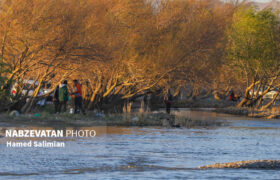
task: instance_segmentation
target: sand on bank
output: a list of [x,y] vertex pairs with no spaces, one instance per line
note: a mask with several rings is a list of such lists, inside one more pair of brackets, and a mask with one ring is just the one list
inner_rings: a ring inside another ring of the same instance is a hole
[[200,166],[199,165],[199,169],[219,169],[226,168],[243,169],[280,169],[280,160],[249,160],[247,161],[241,161],[225,163],[217,163],[212,165]]

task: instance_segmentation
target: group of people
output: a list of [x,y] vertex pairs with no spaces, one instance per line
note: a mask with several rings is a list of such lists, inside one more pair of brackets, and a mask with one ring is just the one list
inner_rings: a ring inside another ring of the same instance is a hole
[[85,111],[82,104],[82,86],[79,82],[78,80],[74,80],[74,92],[70,94],[68,90],[67,83],[68,85],[67,79],[60,84],[60,85],[56,87],[56,89],[54,93],[53,99],[55,111],[55,113],[60,113],[61,111],[61,109],[64,113],[67,109],[67,102],[71,100],[70,95],[73,95],[74,97],[74,105],[75,103],[74,113],[79,113],[81,110],[84,115],[85,113]]

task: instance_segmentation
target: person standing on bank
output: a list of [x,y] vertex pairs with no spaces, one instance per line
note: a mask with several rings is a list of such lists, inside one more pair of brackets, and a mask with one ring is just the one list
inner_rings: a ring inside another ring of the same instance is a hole
[[172,93],[171,95],[170,90],[168,90],[168,92],[166,96],[165,95],[164,100],[166,107],[166,113],[169,114],[170,114],[171,106],[171,105],[173,98]]
[[82,86],[79,82],[78,80],[74,80],[73,83],[74,81],[74,90],[75,90],[73,94],[76,97],[74,98],[75,104],[75,108],[74,112],[75,114],[79,112],[79,111],[83,111],[82,112],[85,116],[85,110],[83,109],[82,100],[83,102],[82,95]]
[[67,80],[66,80],[60,85],[59,90],[59,101],[58,110],[59,114],[61,111],[62,105],[63,107],[63,112],[65,112],[67,108],[67,103],[69,94],[68,91],[67,84]]
[[60,112],[58,111],[59,103],[59,86],[57,86],[54,93],[53,98],[53,100],[55,112],[56,113]]

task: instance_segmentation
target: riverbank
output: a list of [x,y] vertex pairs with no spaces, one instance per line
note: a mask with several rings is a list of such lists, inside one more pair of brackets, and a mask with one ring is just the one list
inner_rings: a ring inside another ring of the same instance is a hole
[[230,114],[234,115],[245,116],[255,118],[272,119],[279,119],[280,117],[280,108],[279,106],[275,106],[275,107],[268,109],[262,110],[254,108],[242,107],[243,108],[233,107],[217,108],[213,109],[214,112],[221,113]]
[[23,126],[27,125],[40,126],[56,126],[54,127],[63,126],[72,126],[76,127],[93,126],[121,126],[128,127],[133,126],[146,127],[150,126],[173,127],[195,128],[208,127],[214,127],[221,126],[225,123],[215,120],[206,120],[192,119],[188,117],[177,117],[177,116],[159,112],[155,113],[134,113],[112,114],[103,114],[90,112],[86,115],[62,113],[64,114],[51,114],[47,113],[37,114],[39,113],[23,115],[19,114],[14,115],[2,114],[0,116],[0,124],[3,126]]
[[174,110],[181,108],[188,108],[196,110],[200,110],[204,111],[206,109],[211,109],[211,111],[219,113],[229,114],[234,115],[244,116],[256,118],[273,119],[279,119],[280,117],[280,106],[279,102],[275,103],[274,106],[271,107],[263,110],[252,107],[244,107],[238,108],[237,106],[238,102],[235,102],[227,100],[217,100],[213,97],[212,96],[203,99],[191,100],[183,102],[174,102],[173,107]]
[[[237,106],[240,101],[230,101],[227,99],[222,99],[218,100],[213,97],[214,96],[210,96],[205,98],[200,98],[187,100],[174,102],[172,106],[175,110],[179,108],[188,108],[198,110],[211,109],[211,111],[219,113],[223,113],[227,114],[243,116],[256,118],[271,119],[280,119],[280,101],[278,100],[270,107],[263,110],[252,107],[246,107],[238,108]],[[264,104],[268,104],[269,103],[271,99],[264,99],[262,103]]]
[[280,160],[249,160],[247,161],[241,161],[225,163],[217,163],[212,165],[200,166],[199,165],[199,169],[222,169],[226,168],[239,169],[262,169],[271,170],[280,169]]

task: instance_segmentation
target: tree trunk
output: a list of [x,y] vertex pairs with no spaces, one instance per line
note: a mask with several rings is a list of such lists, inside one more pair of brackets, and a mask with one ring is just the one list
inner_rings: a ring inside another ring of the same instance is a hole
[[257,103],[256,108],[259,108],[261,105],[263,101],[263,98],[260,98]]
[[249,98],[250,94],[249,93],[252,88],[254,88],[255,85],[259,83],[259,81],[257,82],[255,84],[255,82],[250,85],[250,86],[246,88],[245,92],[244,97],[241,102],[236,106],[239,107],[239,108],[245,106],[243,105],[247,104],[248,100],[250,100],[250,96]]
[[199,98],[201,99],[205,99],[211,96],[212,91],[210,90],[209,90],[201,97]]
[[42,78],[39,83],[38,86],[33,93],[31,99],[25,104],[21,110],[21,112],[26,113],[26,112],[30,112],[32,107],[33,107],[33,106],[35,102],[35,100],[38,95],[42,85],[43,79],[44,78]]
[[96,89],[95,89],[92,96],[91,97],[90,102],[87,107],[88,111],[89,110],[93,109],[94,103],[95,98],[97,94],[100,89],[102,84],[100,80]]
[[213,91],[214,99],[217,100],[222,100],[222,99],[219,94],[217,90],[215,90]]

